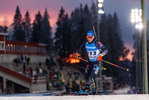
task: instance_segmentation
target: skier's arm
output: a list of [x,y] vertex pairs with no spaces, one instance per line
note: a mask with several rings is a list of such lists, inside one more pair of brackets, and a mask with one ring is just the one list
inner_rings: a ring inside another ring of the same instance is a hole
[[85,49],[84,45],[85,47],[85,42],[87,41],[83,42],[83,43],[80,47],[78,51],[78,54],[81,55],[83,50]]
[[104,46],[102,46],[101,49],[101,54],[99,55],[103,56],[107,54],[108,53],[108,49]]
[[96,43],[97,48],[101,50],[100,56],[103,56],[107,54],[108,53],[108,49],[100,42],[98,41],[94,42]]

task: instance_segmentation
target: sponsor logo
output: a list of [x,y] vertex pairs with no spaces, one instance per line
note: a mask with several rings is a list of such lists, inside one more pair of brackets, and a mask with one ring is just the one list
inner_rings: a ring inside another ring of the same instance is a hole
[[97,47],[88,47],[86,46],[87,49],[95,49]]
[[88,33],[88,36],[92,36],[92,33]]

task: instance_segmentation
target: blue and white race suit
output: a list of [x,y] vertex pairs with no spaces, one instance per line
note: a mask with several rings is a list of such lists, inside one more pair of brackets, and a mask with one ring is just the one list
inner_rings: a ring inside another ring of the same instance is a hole
[[95,87],[94,85],[94,90],[96,87],[95,76],[96,76],[98,72],[100,67],[99,65],[99,61],[97,59],[99,55],[102,55],[103,56],[107,54],[108,53],[108,49],[104,46],[103,45],[102,43],[95,39],[92,43],[90,43],[87,41],[84,42],[81,46],[78,53],[82,55],[82,54],[86,53],[89,61],[89,63],[86,68],[85,70],[86,74],[85,77],[86,75],[86,83],[88,84],[92,83],[90,84],[94,83]]

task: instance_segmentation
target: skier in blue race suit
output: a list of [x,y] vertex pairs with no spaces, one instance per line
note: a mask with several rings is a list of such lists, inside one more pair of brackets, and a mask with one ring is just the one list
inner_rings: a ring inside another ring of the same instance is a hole
[[89,31],[88,33],[87,31],[87,41],[84,42],[80,47],[78,53],[79,53],[77,57],[78,58],[83,57],[85,53],[86,56],[87,54],[87,59],[88,57],[89,62],[85,70],[86,86],[86,91],[90,92],[94,94],[96,94],[96,84],[95,77],[97,74],[101,66],[99,65],[102,59],[102,57],[108,53],[108,49],[104,46],[103,45],[103,44],[96,39],[95,40],[94,33],[93,31]]

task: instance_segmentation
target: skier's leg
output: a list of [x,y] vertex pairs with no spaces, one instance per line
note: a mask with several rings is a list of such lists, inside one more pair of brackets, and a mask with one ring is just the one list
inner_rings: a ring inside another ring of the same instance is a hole
[[98,64],[94,64],[92,71],[90,75],[91,83],[91,87],[93,94],[96,94],[96,83],[95,76],[98,74],[99,68]]
[[91,72],[89,68],[89,65],[88,65],[85,70],[85,79],[86,81],[85,92],[90,92],[90,78],[89,75],[90,77],[90,72]]

